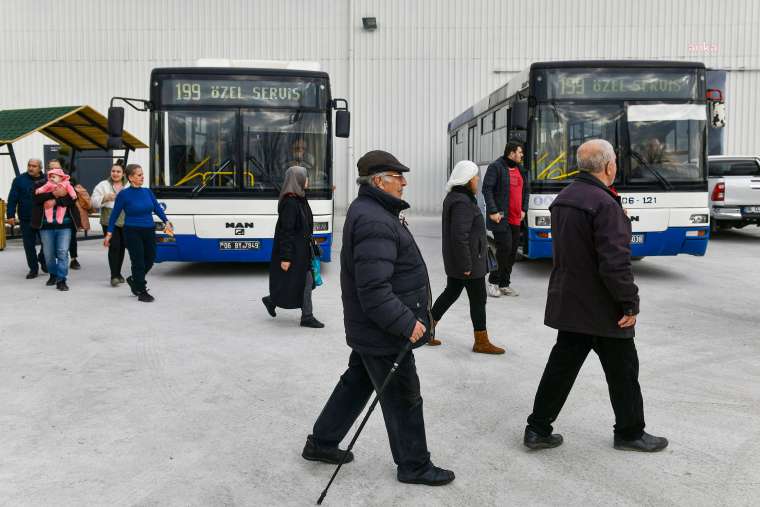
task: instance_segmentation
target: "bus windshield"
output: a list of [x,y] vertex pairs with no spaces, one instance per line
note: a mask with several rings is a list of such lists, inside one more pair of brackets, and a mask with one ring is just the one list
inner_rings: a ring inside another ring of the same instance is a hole
[[[597,104],[559,104],[541,104],[537,107],[532,132],[531,176],[534,182],[565,183],[578,173],[576,151],[583,142],[596,138],[607,139],[615,149],[618,159],[618,175],[616,185],[654,184],[668,190],[677,182],[690,183],[704,181],[705,173],[701,155],[704,149],[706,121],[706,107],[699,104]],[[626,161],[619,159],[628,154]]]
[[190,109],[154,112],[154,170],[152,176],[152,186],[175,189],[241,190],[269,195],[279,192],[287,169],[298,164],[307,169],[310,189],[328,191],[331,187],[331,180],[327,165],[327,115],[323,112],[304,112],[300,110],[205,110]]

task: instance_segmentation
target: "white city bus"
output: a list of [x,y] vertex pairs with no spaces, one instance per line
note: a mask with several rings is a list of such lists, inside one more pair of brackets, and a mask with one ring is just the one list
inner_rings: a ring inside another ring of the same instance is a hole
[[457,161],[468,158],[478,163],[483,174],[489,162],[501,155],[507,140],[519,140],[525,144],[525,172],[531,193],[521,248],[523,256],[531,258],[551,257],[551,227],[549,206],[557,195],[578,173],[575,160],[577,147],[590,138],[605,138],[615,147],[618,160],[618,174],[614,186],[620,194],[633,227],[632,252],[633,257],[686,254],[704,255],[709,237],[709,219],[707,185],[707,121],[712,102],[706,96],[715,91],[706,89],[704,64],[691,62],[636,61],[571,61],[535,63],[449,123],[449,171]]
[[348,113],[345,101],[331,99],[329,74],[312,69],[305,70],[291,64],[276,68],[202,67],[153,69],[150,79],[150,102],[142,101],[150,116],[150,144],[149,184],[174,226],[174,236],[163,234],[158,223],[156,261],[249,262],[266,262],[270,260],[275,226],[278,216],[278,196],[286,169],[294,165],[305,166],[309,176],[308,198],[314,215],[314,236],[321,245],[325,262],[331,259],[333,223],[333,131],[332,110],[337,109],[335,136],[348,137]]

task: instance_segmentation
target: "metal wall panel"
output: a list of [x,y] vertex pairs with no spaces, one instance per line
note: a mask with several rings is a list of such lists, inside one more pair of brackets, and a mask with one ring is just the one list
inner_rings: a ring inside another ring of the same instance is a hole
[[[448,121],[534,61],[603,58],[648,58],[704,61],[709,67],[729,69],[727,145],[729,152],[760,153],[760,143],[752,124],[760,115],[756,90],[760,84],[760,39],[755,35],[760,22],[760,1],[728,0],[718,3],[706,0],[586,0],[568,1],[440,0],[182,0],[105,2],[97,0],[4,0],[4,24],[0,39],[0,109],[84,103],[105,112],[111,95],[146,97],[150,71],[153,67],[191,65],[198,58],[317,60],[331,76],[334,96],[348,98],[352,113],[352,138],[335,140],[335,176],[337,208],[343,208],[355,194],[355,160],[369,149],[381,148],[392,152],[412,168],[406,197],[416,212],[436,212],[440,206],[446,174]],[[126,127],[147,141],[148,121],[144,114],[127,111]],[[23,165],[27,157],[40,156],[43,138],[36,136],[15,146]],[[6,194],[13,174],[6,156],[0,159],[0,194]],[[371,33],[362,30],[361,17],[376,16],[379,28]],[[134,157],[146,164],[147,152]]]

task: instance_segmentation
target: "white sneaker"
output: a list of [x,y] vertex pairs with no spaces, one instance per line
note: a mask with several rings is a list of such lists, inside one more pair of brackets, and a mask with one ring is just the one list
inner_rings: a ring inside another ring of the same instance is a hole
[[494,284],[488,283],[487,291],[489,296],[494,297],[500,297],[502,294],[498,286]]
[[508,286],[506,287],[499,287],[499,290],[502,295],[510,296],[514,297],[519,296],[519,292],[515,289]]

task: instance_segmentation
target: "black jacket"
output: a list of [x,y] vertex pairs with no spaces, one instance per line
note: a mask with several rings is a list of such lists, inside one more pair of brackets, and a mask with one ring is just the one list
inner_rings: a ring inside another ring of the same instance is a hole
[[[311,267],[312,250],[311,246],[313,227],[313,217],[311,209],[306,199],[295,196],[287,196],[281,199],[278,206],[279,217],[276,226],[270,266],[269,287],[271,300],[277,307],[290,309],[302,307],[305,283],[307,272]],[[290,261],[291,265],[287,272],[282,270],[280,266],[281,261]]]
[[[508,215],[510,195],[510,180],[508,171],[508,162],[506,158],[502,156],[490,163],[483,179],[482,187],[481,191],[484,199],[486,210],[486,226],[488,230],[499,232],[508,230],[509,224],[507,219]],[[527,212],[529,195],[529,187],[526,173],[520,171],[523,178],[522,205],[522,210]],[[501,212],[505,216],[498,224],[490,219],[489,215]],[[519,171],[519,166],[510,160],[509,164],[513,164]]]
[[[486,243],[486,231],[483,216],[474,196],[468,188],[463,186],[456,186],[447,195],[443,202],[442,221],[442,249],[445,271],[447,276],[459,279],[475,279],[484,277],[487,271]],[[464,272],[471,272],[470,276],[465,276]]]
[[45,177],[42,173],[35,179],[26,172],[15,177],[12,183],[8,196],[7,210],[6,211],[7,218],[13,218],[18,211],[18,216],[21,221],[27,221],[31,220],[33,209],[35,205],[33,198],[33,189],[36,188],[38,183],[46,181]]
[[574,182],[561,191],[550,207],[553,244],[553,268],[550,278],[544,324],[555,329],[604,337],[631,338],[635,335],[634,328],[619,329],[617,322],[625,314],[639,314],[639,298],[631,267],[631,225],[618,198],[598,178],[582,172]]
[[415,348],[429,341],[431,296],[427,269],[419,249],[407,227],[399,220],[399,212],[409,207],[406,202],[369,185],[361,185],[357,198],[349,205],[343,230],[341,256],[341,287],[347,345],[358,352],[373,355],[396,355],[411,335],[418,319],[426,326],[426,333],[415,345]]
[[34,191],[46,182],[46,177],[36,181],[32,190],[33,204],[30,224],[33,229],[41,229],[43,224],[44,208],[44,202],[51,199],[55,200],[57,205],[67,207],[67,213],[73,222],[76,231],[82,227],[80,214],[76,206],[75,199],[71,198],[68,194],[57,199],[52,192],[48,192],[40,194],[35,194]]

